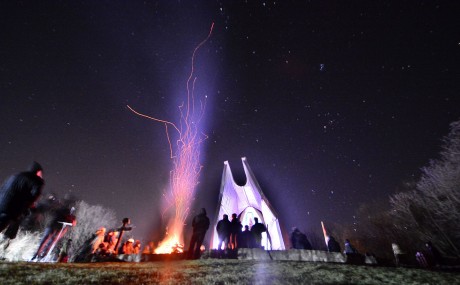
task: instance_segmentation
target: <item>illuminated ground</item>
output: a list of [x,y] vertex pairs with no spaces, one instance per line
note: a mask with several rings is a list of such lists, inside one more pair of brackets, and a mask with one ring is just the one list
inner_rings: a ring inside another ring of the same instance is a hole
[[251,261],[210,259],[206,260],[136,263],[118,262],[113,263],[59,264],[49,264],[16,262],[0,262],[0,284],[25,284],[29,285],[40,284],[78,284],[82,285],[91,284],[399,284],[459,284],[460,276],[456,273],[403,268],[356,266],[352,265],[287,261]]

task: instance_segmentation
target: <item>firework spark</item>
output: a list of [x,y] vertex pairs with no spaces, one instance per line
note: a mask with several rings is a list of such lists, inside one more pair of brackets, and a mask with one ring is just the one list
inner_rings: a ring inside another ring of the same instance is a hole
[[[200,123],[203,118],[205,107],[205,100],[200,100],[196,101],[194,91],[197,78],[194,75],[194,63],[196,54],[200,47],[207,42],[213,31],[214,23],[212,23],[208,36],[200,43],[194,49],[191,60],[192,61],[190,74],[187,80],[186,85],[187,92],[186,103],[179,106],[180,119],[177,125],[170,121],[157,118],[143,114],[135,110],[131,107],[127,106],[132,112],[139,116],[165,124],[164,125],[170,149],[170,153],[173,164],[173,168],[170,172],[170,184],[167,192],[163,195],[167,205],[167,209],[174,209],[173,217],[168,226],[168,234],[154,253],[172,253],[183,245],[183,239],[182,234],[185,221],[188,216],[198,180],[202,167],[200,163],[200,145],[208,137],[200,131]],[[172,127],[177,132],[178,138],[175,144],[172,144],[168,126]]]

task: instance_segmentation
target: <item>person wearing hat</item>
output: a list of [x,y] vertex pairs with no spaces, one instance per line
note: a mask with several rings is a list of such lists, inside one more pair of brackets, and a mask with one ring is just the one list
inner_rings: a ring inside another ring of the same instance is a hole
[[134,240],[133,238],[129,238],[124,244],[122,248],[122,253],[126,255],[133,254],[134,252]]
[[20,224],[24,217],[29,214],[30,209],[35,207],[35,203],[41,195],[44,184],[43,175],[43,169],[41,165],[34,161],[28,171],[22,172],[12,176],[4,183],[0,190],[0,232],[2,232],[8,227],[4,234],[7,238],[12,239],[16,237]]

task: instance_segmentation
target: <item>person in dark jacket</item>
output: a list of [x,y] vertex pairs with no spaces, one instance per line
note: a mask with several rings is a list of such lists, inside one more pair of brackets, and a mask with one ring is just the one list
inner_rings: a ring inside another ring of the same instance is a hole
[[43,175],[43,168],[39,163],[33,162],[29,170],[12,176],[5,182],[0,191],[0,233],[8,227],[5,233],[5,236],[10,239],[14,239],[16,237],[20,224],[23,219],[29,212],[31,208],[35,207],[35,203],[41,195],[44,184]]
[[201,250],[200,250],[206,233],[209,228],[210,222],[209,218],[207,216],[205,208],[202,208],[199,214],[194,217],[192,223],[193,232],[190,243],[188,251],[188,257],[192,259],[196,259],[200,257]]
[[256,216],[254,219],[255,223],[254,224],[251,228],[251,232],[253,233],[254,239],[254,247],[256,248],[260,248],[262,247],[261,243],[262,237],[262,233],[267,231],[267,229],[265,225],[261,223],[258,222],[258,218]]
[[328,251],[331,252],[341,252],[341,248],[339,243],[337,242],[333,236],[329,236],[329,239],[327,243]]
[[291,240],[292,248],[297,249],[305,249],[310,250],[313,248],[312,247],[305,234],[301,232],[298,228],[294,228],[292,233],[291,234],[290,238]]
[[216,228],[218,235],[219,240],[218,247],[219,250],[222,249],[222,242],[224,245],[224,249],[227,249],[228,247],[231,231],[231,223],[228,218],[228,214],[223,214],[223,219],[218,222]]
[[427,252],[428,262],[430,266],[435,266],[440,265],[442,260],[442,256],[438,249],[433,245],[431,241],[427,241],[425,244],[425,245]]
[[252,248],[254,243],[254,240],[253,235],[250,230],[248,225],[245,225],[244,228],[245,230],[242,232],[241,233],[238,240],[238,247],[241,248]]
[[233,213],[232,216],[231,225],[231,229],[230,242],[232,249],[235,249],[239,247],[238,242],[239,235],[241,234],[242,230],[242,225],[236,213]]

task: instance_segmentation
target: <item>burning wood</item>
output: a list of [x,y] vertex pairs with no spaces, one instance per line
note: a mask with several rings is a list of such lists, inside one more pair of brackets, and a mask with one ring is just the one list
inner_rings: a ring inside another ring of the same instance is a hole
[[160,242],[160,245],[154,250],[155,254],[163,254],[182,253],[184,250],[184,244],[180,242],[180,240],[176,237],[178,236],[172,236],[168,238],[167,238]]

